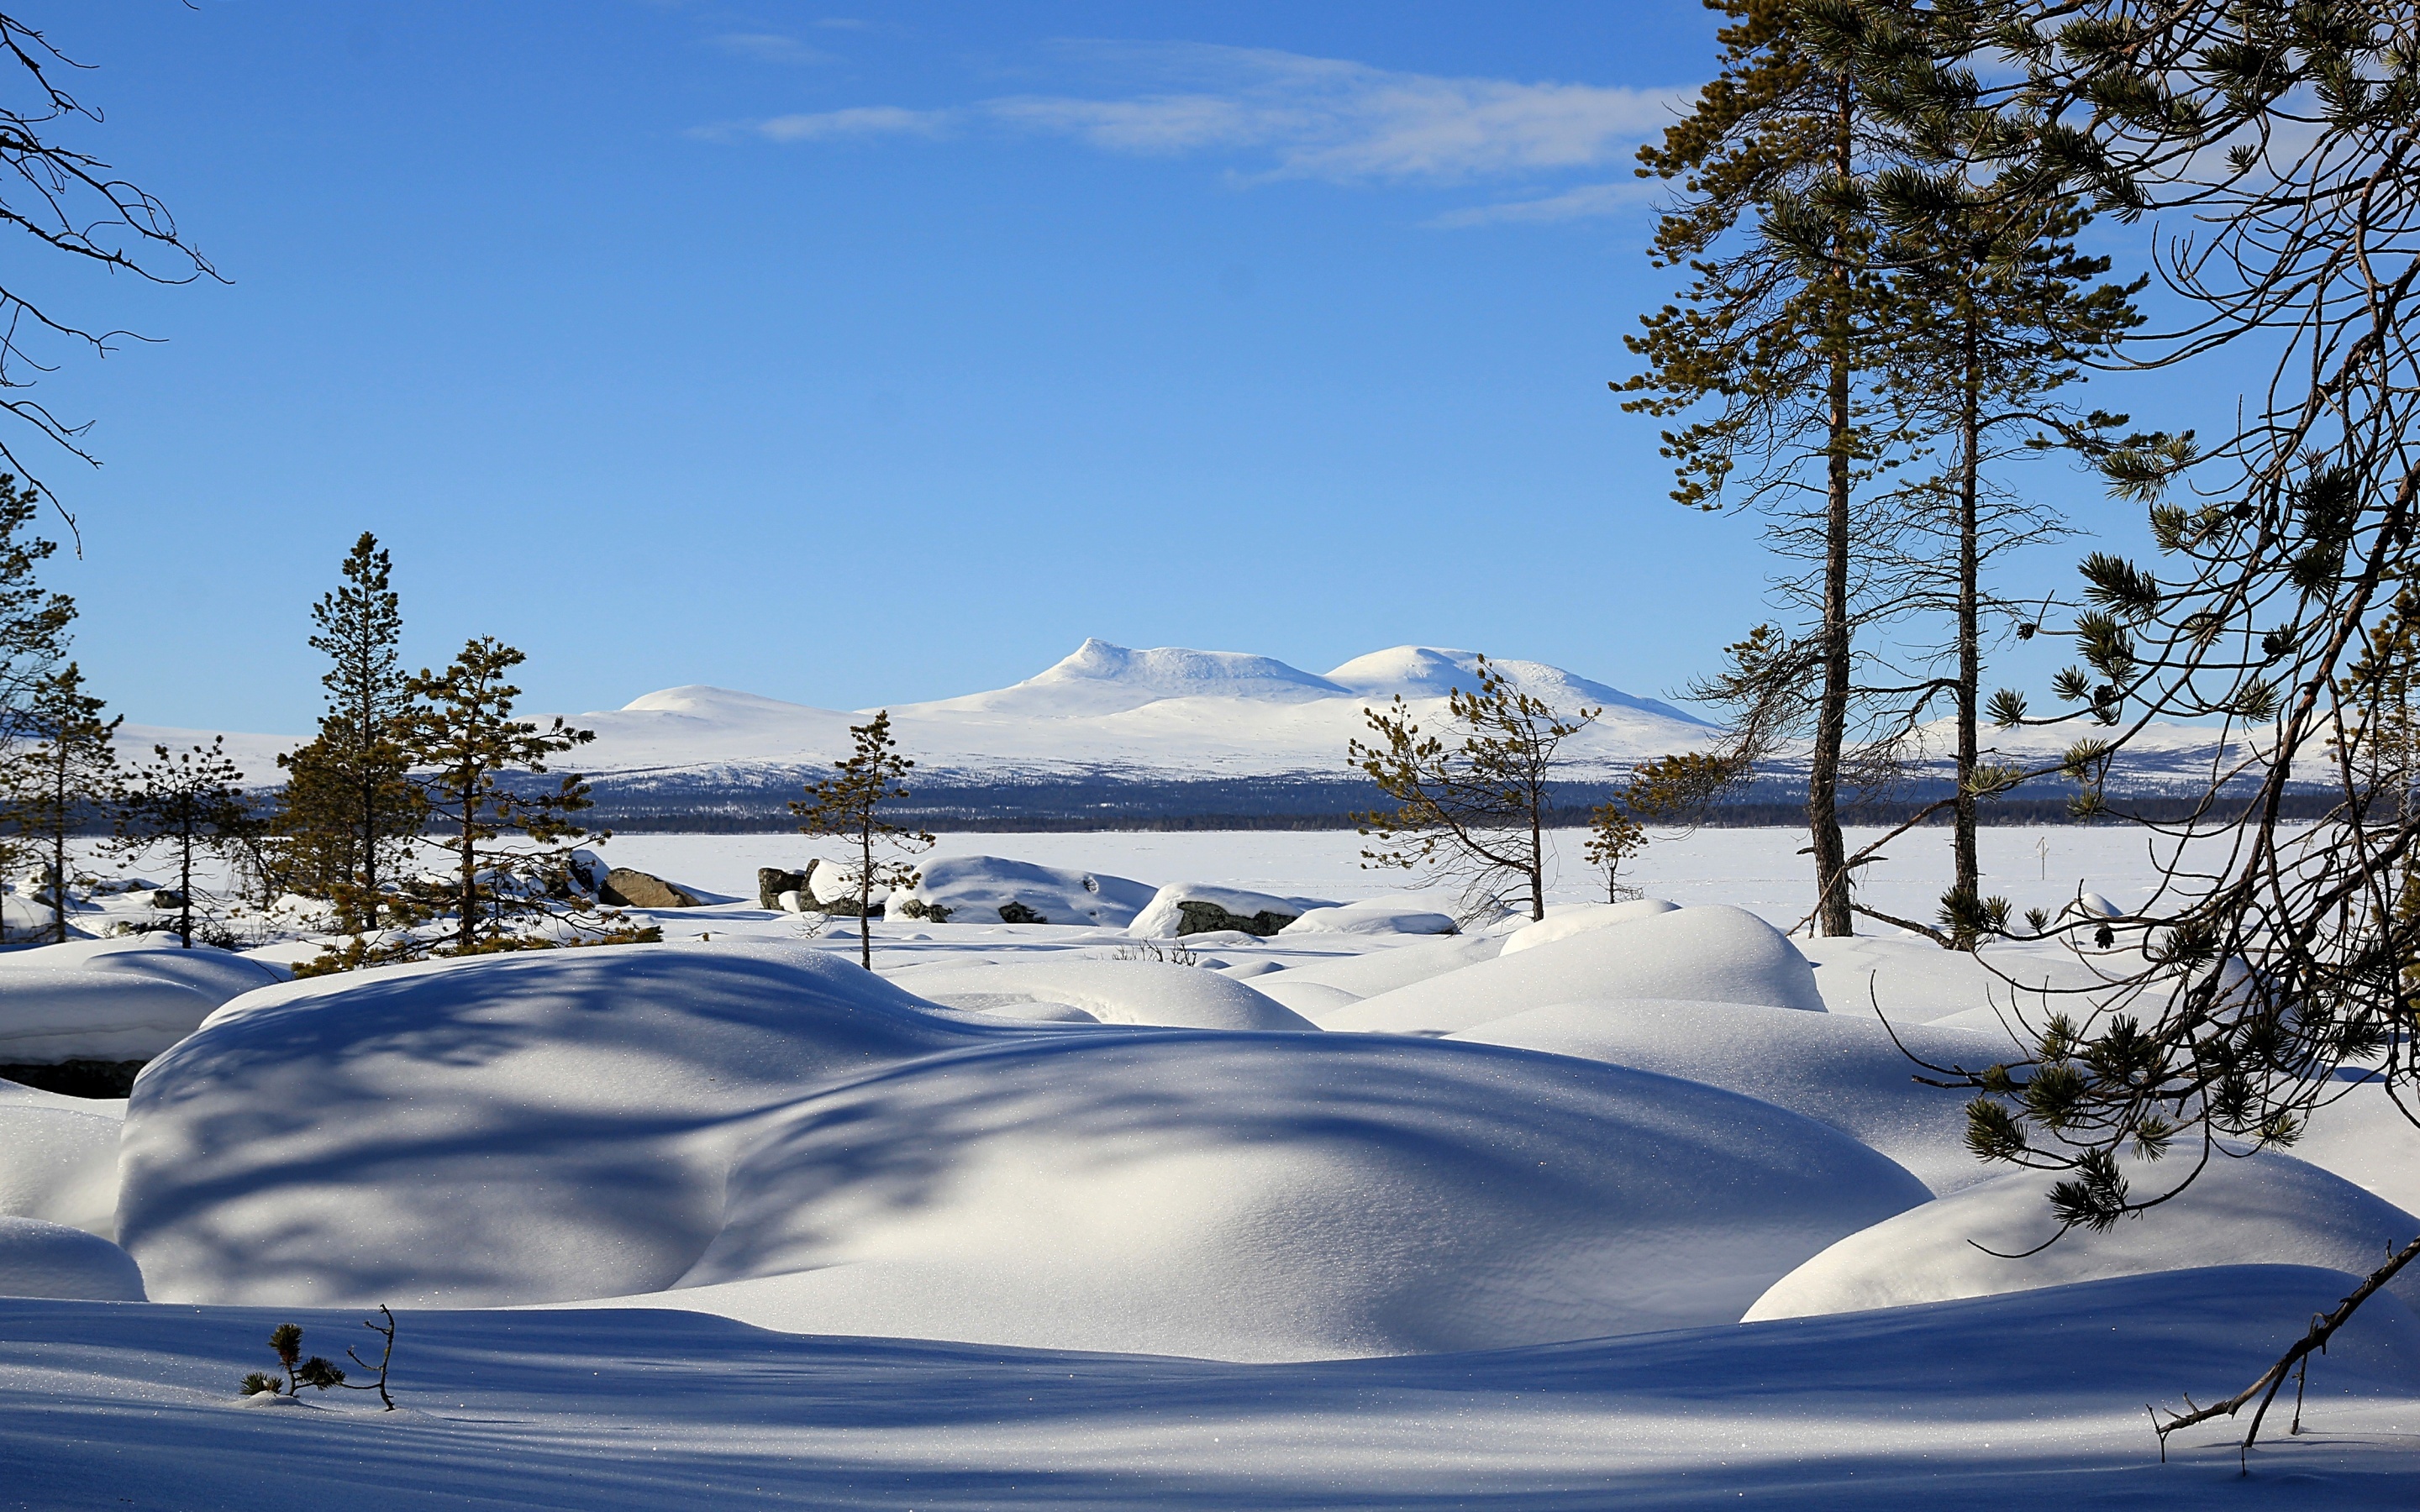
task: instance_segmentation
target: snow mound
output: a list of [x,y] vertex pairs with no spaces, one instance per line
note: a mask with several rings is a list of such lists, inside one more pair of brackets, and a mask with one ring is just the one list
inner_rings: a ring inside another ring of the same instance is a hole
[[115,1243],[77,1227],[23,1217],[0,1216],[0,1296],[133,1302],[146,1301],[144,1279],[134,1260]]
[[1329,934],[1365,935],[1375,934],[1448,935],[1458,932],[1453,917],[1392,900],[1373,900],[1309,910],[1279,933],[1285,935]]
[[715,1312],[773,1328],[1255,1360],[1282,1360],[1499,1347],[1730,1320],[1778,1274],[1840,1234],[1924,1199],[1923,1187],[1896,1165],[1813,1121],[1716,1089],[1633,1071],[1484,1047],[1354,1038],[1170,1034],[1057,1034],[1011,1047],[936,1057],[804,1100],[733,1169],[723,1230],[675,1290],[633,1301]]
[[929,965],[902,968],[891,978],[897,985],[933,1002],[974,1011],[995,1011],[1021,1000],[1076,1008],[1101,1023],[1229,1030],[1317,1030],[1317,1026],[1250,986],[1209,969],[1151,961],[1062,961],[964,966]]
[[[2039,990],[2046,987],[2061,995],[2087,992],[2104,984],[2107,977],[2055,941],[1993,944],[1980,952],[1945,950],[1928,938],[1902,936],[1811,937],[1792,941],[1814,964],[1817,983],[1830,1012],[1872,1017],[1878,1010],[1894,1025],[1940,1022],[1958,1014],[1959,1026],[1998,1031],[1992,1006],[2017,1004],[2039,1021],[2045,1014]],[[2073,1012],[2084,1011],[2077,998],[2063,995],[2049,1006]],[[2109,965],[2114,974],[2141,964],[2140,957],[2132,955]]]
[[1372,996],[1320,1019],[1324,1028],[1397,1032],[1452,1032],[1541,1006],[1578,1000],[1652,998],[1733,1002],[1823,1012],[1812,969],[1788,939],[1767,922],[1739,908],[1715,905],[1680,909],[1584,933]]
[[1264,977],[1252,980],[1256,990],[1306,1018],[1314,1019],[1360,1000],[1357,995],[1346,990],[1317,981],[1298,980],[1296,974],[1288,972],[1272,980]]
[[0,972],[17,969],[64,969],[125,973],[181,984],[204,995],[214,1008],[244,993],[290,980],[290,973],[247,956],[202,945],[187,949],[155,943],[159,936],[70,942],[0,954]]
[[2003,1170],[1978,1162],[1964,1146],[1966,1093],[1916,1084],[1921,1068],[1908,1057],[1978,1070],[2004,1057],[1993,1036],[1916,1026],[1899,1031],[1904,1053],[1876,1020],[1728,1003],[1636,1000],[1549,1005],[1465,1029],[1450,1038],[1585,1057],[1699,1081],[1773,1103],[1839,1130],[1907,1168],[1937,1195],[1990,1180]]
[[[954,923],[1042,922],[1123,929],[1154,899],[1153,887],[1128,879],[990,856],[951,856],[925,862],[915,889],[891,894],[886,917],[930,917],[933,907],[944,909],[943,921]],[[925,906],[924,914],[909,915],[902,906],[911,900]],[[1040,917],[1004,919],[1002,907]]]
[[1677,911],[1678,905],[1661,900],[1641,899],[1616,903],[1549,906],[1547,918],[1525,925],[1506,936],[1501,953],[1511,955],[1596,928],[1629,922],[1639,918]]
[[[2381,1081],[2367,1078],[2343,1090],[2342,1095],[2307,1114],[2304,1133],[2292,1148],[2294,1157],[2336,1174],[2408,1211],[2420,1212],[2420,1131],[2387,1094]],[[2346,1072],[2348,1080],[2360,1074]]]
[[1181,883],[1161,887],[1128,925],[1129,933],[1147,939],[1177,938],[1186,930],[1183,903],[1207,903],[1246,921],[1264,913],[1293,921],[1314,910],[1339,906],[1331,900],[1288,897],[1200,883]]
[[105,1239],[114,1239],[120,1120],[113,1117],[32,1103],[0,1102],[0,1216],[35,1219],[78,1228]]
[[[2055,1231],[2046,1195],[2060,1173],[2019,1171],[1927,1203],[1836,1243],[1776,1283],[1745,1314],[1744,1321],[1853,1311],[1991,1295],[2152,1272],[2239,1264],[2307,1265],[2364,1275],[2420,1229],[2420,1219],[2307,1163],[2264,1150],[2242,1158],[2214,1157],[2188,1191],[2161,1207],[2098,1235],[2080,1228],[2022,1258],[2001,1258],[1978,1245],[2010,1256],[2036,1249]],[[2184,1174],[2181,1156],[2156,1165],[2129,1160],[2126,1172],[2140,1196],[2163,1191]],[[2420,1297],[2420,1277],[2404,1277],[2389,1285],[2408,1304]]]
[[131,1101],[121,1149],[120,1240],[144,1266],[155,1296],[179,1301],[485,1305],[628,1292],[668,1285],[693,1262],[720,1226],[723,1177],[749,1119],[815,1086],[938,1051],[1034,1031],[939,1012],[847,961],[805,946],[614,946],[422,964],[300,981],[246,995],[146,1069]]
[[127,1060],[151,1057],[194,1030],[222,1000],[179,982],[123,970],[41,968],[0,969],[0,1061],[40,1065],[78,1058]]

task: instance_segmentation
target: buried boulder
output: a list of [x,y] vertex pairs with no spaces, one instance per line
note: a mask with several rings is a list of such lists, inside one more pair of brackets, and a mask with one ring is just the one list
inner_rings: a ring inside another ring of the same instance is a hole
[[913,887],[891,896],[889,917],[936,922],[1073,925],[1082,927],[1125,928],[1154,897],[1152,887],[1127,878],[987,856],[966,856],[933,858],[923,865]]
[[598,890],[599,901],[613,906],[650,908],[686,908],[701,906],[701,900],[688,890],[650,873],[629,868],[616,867],[607,872]]
[[1232,931],[1263,937],[1276,935],[1311,911],[1340,906],[1329,900],[1286,897],[1197,883],[1181,883],[1160,887],[1127,927],[1133,935],[1154,939]]
[[993,1047],[943,1055],[810,1095],[773,1119],[731,1171],[719,1233],[675,1288],[628,1301],[721,1314],[771,1328],[1267,1361],[1492,1348],[1730,1322],[1777,1276],[1836,1239],[1925,1199],[1924,1187],[1886,1159],[1811,1119],[1713,1088],[1613,1066],[1487,1047],[1368,1037],[1187,1031],[1048,1030]]
[[811,874],[815,863],[811,860],[805,870],[795,872],[767,867],[758,869],[756,874],[760,907],[769,910],[783,909],[781,899],[783,893],[802,893],[807,890]]

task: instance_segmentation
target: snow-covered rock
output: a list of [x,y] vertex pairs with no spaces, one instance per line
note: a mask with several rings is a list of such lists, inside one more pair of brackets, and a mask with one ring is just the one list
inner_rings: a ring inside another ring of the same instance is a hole
[[1341,989],[1357,997],[1373,996],[1496,958],[1502,949],[1502,938],[1484,935],[1466,935],[1443,939],[1421,939],[1382,949],[1336,957],[1290,968],[1286,976],[1292,982],[1314,982]]
[[0,1216],[0,1296],[132,1302],[146,1301],[144,1278],[133,1259],[116,1244],[78,1227],[24,1217]]
[[1918,1026],[1900,1027],[1897,1043],[1875,1019],[1726,1003],[1636,1000],[1553,1004],[1473,1026],[1450,1037],[1595,1059],[1696,1080],[1774,1103],[1840,1130],[1903,1165],[1938,1195],[1983,1182],[2007,1170],[1978,1162],[1964,1145],[1966,1092],[1918,1084],[1919,1062],[1980,1070],[2007,1054],[1993,1036]]
[[891,974],[895,984],[927,1000],[967,1011],[1001,1012],[1020,1003],[1058,1004],[1079,1010],[1100,1023],[1214,1029],[1316,1031],[1317,1026],[1249,985],[1207,968],[1148,961],[1082,961],[1063,959],[969,966],[930,965],[907,967]]
[[[2240,1159],[2216,1155],[2182,1196],[2100,1234],[2077,1228],[2043,1247],[2057,1228],[2046,1198],[2059,1173],[2019,1171],[1926,1203],[1838,1242],[1780,1280],[1745,1313],[1744,1320],[1808,1316],[1990,1295],[2159,1271],[2241,1264],[2308,1265],[2364,1275],[2420,1231],[2420,1219],[2307,1163],[2264,1150]],[[2123,1164],[2137,1196],[2155,1195],[2182,1179],[2190,1153],[2155,1164],[2131,1159]],[[2420,1301],[2420,1278],[2407,1275],[2389,1285],[2408,1304]]]
[[151,1064],[134,1087],[121,1148],[120,1240],[143,1265],[157,1298],[189,1301],[481,1305],[624,1293],[670,1284],[695,1260],[721,1224],[723,1177],[749,1119],[830,1079],[863,1074],[926,1053],[1035,1031],[938,1011],[841,957],[805,947],[686,944],[563,950],[413,964],[300,981],[246,995]]
[[153,1057],[194,1030],[221,1001],[191,986],[152,976],[105,968],[0,968],[0,1061],[42,1065],[78,1058],[131,1060]]
[[[1130,934],[1148,939],[1165,939],[1228,929],[1257,920],[1268,927],[1252,929],[1249,933],[1272,934],[1313,910],[1337,907],[1333,901],[1276,895],[1201,883],[1178,883],[1160,887],[1128,925]],[[1202,908],[1226,916],[1223,919],[1203,918]],[[1185,904],[1202,905],[1188,920]]]
[[1337,934],[1359,935],[1375,934],[1446,935],[1458,932],[1453,917],[1401,900],[1368,900],[1329,907],[1314,908],[1305,912],[1279,933],[1283,935]]
[[1716,905],[1681,909],[1580,933],[1371,996],[1318,1020],[1325,1028],[1401,1032],[1452,1032],[1534,1008],[1567,1001],[1647,998],[1718,1001],[1823,1011],[1811,967],[1790,941],[1765,921],[1741,909]]
[[1730,1320],[1785,1269],[1838,1235],[1924,1199],[1922,1185],[1888,1161],[1814,1121],[1713,1088],[1623,1069],[1484,1047],[1348,1037],[1166,1033],[1059,1033],[1014,1046],[935,1057],[801,1101],[733,1170],[722,1232],[675,1289],[633,1301],[721,1313],[769,1327],[1264,1361],[1486,1348]]
[[1525,925],[1505,937],[1502,953],[1510,955],[1590,930],[1677,911],[1677,905],[1661,900],[1640,899],[1621,903],[1549,906],[1546,918]]
[[1152,886],[1118,876],[1080,872],[997,856],[948,856],[923,863],[917,887],[891,895],[887,912],[890,918],[915,918],[955,923],[1038,922],[1124,929],[1154,899]]
[[120,1119],[106,1112],[83,1111],[60,1098],[54,1102],[0,1100],[0,1216],[30,1218],[79,1228],[105,1239],[114,1238]]

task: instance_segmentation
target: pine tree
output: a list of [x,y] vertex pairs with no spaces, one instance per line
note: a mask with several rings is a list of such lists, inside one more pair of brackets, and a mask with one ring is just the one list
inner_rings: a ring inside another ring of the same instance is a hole
[[365,531],[341,565],[345,582],[314,606],[311,645],[332,660],[322,679],[328,701],[315,741],[278,759],[287,774],[279,820],[289,865],[298,881],[333,902],[345,926],[358,933],[375,928],[421,831],[427,810],[422,793],[410,779],[403,736],[411,706],[398,649],[401,627],[398,596],[392,588],[390,554]]
[[1379,842],[1362,853],[1365,867],[1405,869],[1462,887],[1465,916],[1472,917],[1522,892],[1532,919],[1544,918],[1545,824],[1551,802],[1549,783],[1559,747],[1599,717],[1599,708],[1564,716],[1517,686],[1481,656],[1478,662],[1475,691],[1450,690],[1444,734],[1423,733],[1399,694],[1388,710],[1364,709],[1374,741],[1351,741],[1347,758],[1399,806],[1394,810],[1357,815],[1360,833]]
[[[1779,733],[1810,733],[1807,809],[1817,883],[1816,925],[1824,935],[1853,933],[1850,874],[1838,814],[1843,759],[1857,693],[1853,662],[1859,614],[1853,561],[1884,528],[1855,492],[1893,438],[1872,424],[1869,369],[1882,294],[1870,267],[1874,232],[1864,181],[1896,147],[1880,134],[1855,69],[1828,64],[1805,45],[1807,27],[1822,0],[1706,0],[1730,22],[1718,31],[1718,74],[1658,145],[1640,149],[1641,174],[1680,182],[1683,195],[1659,220],[1651,253],[1657,267],[1687,267],[1695,276],[1681,306],[1666,305],[1625,343],[1647,368],[1614,389],[1638,394],[1624,409],[1666,417],[1712,403],[1715,412],[1663,438],[1677,472],[1676,501],[1703,509],[1751,507],[1767,515],[1775,547],[1810,562],[1809,580],[1791,589],[1807,599],[1815,623],[1809,636],[1784,638],[1788,654],[1764,659],[1743,721]],[[1761,751],[1742,749],[1736,767],[1745,773]]]
[[252,821],[251,809],[240,786],[243,775],[224,753],[224,737],[214,737],[209,747],[172,753],[166,746],[155,746],[153,759],[133,772],[134,784],[123,791],[117,804],[117,838],[124,853],[140,852],[164,841],[177,857],[179,938],[185,949],[192,946],[196,891],[194,879],[195,862],[203,854],[230,854]]
[[9,766],[10,807],[20,832],[35,841],[48,879],[46,888],[53,911],[52,940],[64,943],[69,937],[70,885],[74,874],[68,856],[70,837],[80,824],[108,810],[119,793],[114,737],[121,717],[100,718],[104,701],[86,694],[79,665],[70,661],[33,682],[26,694],[23,726],[39,742]]
[[[550,759],[596,738],[593,732],[568,728],[558,716],[545,728],[513,717],[520,689],[504,680],[526,657],[491,638],[475,638],[442,673],[424,670],[405,681],[405,695],[413,702],[403,746],[429,810],[448,827],[429,842],[453,854],[452,908],[457,918],[453,955],[518,947],[505,923],[513,915],[547,911],[546,893],[560,889],[573,846],[588,836],[567,817],[590,806],[587,784],[577,774],[563,776],[552,788],[535,790],[499,780],[510,774],[544,776]],[[510,836],[520,843],[495,844]]]
[[1590,833],[1584,847],[1584,858],[1605,872],[1608,903],[1621,902],[1625,889],[1618,878],[1621,868],[1646,848],[1647,834],[1617,800],[1591,808]]
[[916,764],[899,753],[886,709],[865,725],[851,727],[852,754],[835,764],[832,777],[806,786],[807,798],[790,802],[791,811],[801,818],[800,833],[842,838],[856,845],[859,859],[850,870],[859,893],[859,927],[861,965],[871,971],[871,913],[873,893],[877,887],[903,890],[918,887],[921,875],[904,860],[885,859],[877,850],[913,856],[936,843],[933,835],[893,825],[880,817],[880,806],[910,795],[900,782]]

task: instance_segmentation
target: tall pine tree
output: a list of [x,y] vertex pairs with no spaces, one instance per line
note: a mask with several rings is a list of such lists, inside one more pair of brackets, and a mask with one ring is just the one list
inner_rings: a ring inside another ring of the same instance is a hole
[[391,558],[365,531],[341,565],[345,582],[314,606],[311,645],[331,659],[322,680],[328,702],[315,741],[278,759],[288,774],[278,824],[285,835],[286,858],[299,887],[331,900],[347,928],[358,933],[375,928],[425,823],[427,806],[420,789],[410,780],[405,738],[411,705],[398,650],[401,627],[398,597],[391,586]]
[[1807,16],[1823,0],[1705,0],[1723,16],[1717,77],[1701,89],[1689,113],[1640,154],[1641,175],[1677,182],[1681,193],[1658,222],[1651,254],[1658,267],[1686,267],[1694,276],[1681,305],[1667,305],[1625,341],[1646,370],[1614,386],[1629,410],[1668,417],[1711,404],[1714,412],[1663,437],[1678,478],[1675,500],[1703,509],[1751,507],[1768,516],[1776,547],[1811,563],[1803,592],[1815,620],[1808,634],[1776,641],[1782,653],[1745,664],[1744,727],[1776,733],[1810,732],[1807,810],[1817,884],[1816,925],[1824,935],[1853,933],[1850,874],[1838,814],[1843,759],[1855,701],[1855,554],[1876,527],[1857,493],[1881,447],[1867,409],[1879,291],[1870,266],[1874,233],[1863,181],[1888,154],[1854,69],[1827,64],[1803,44]]

